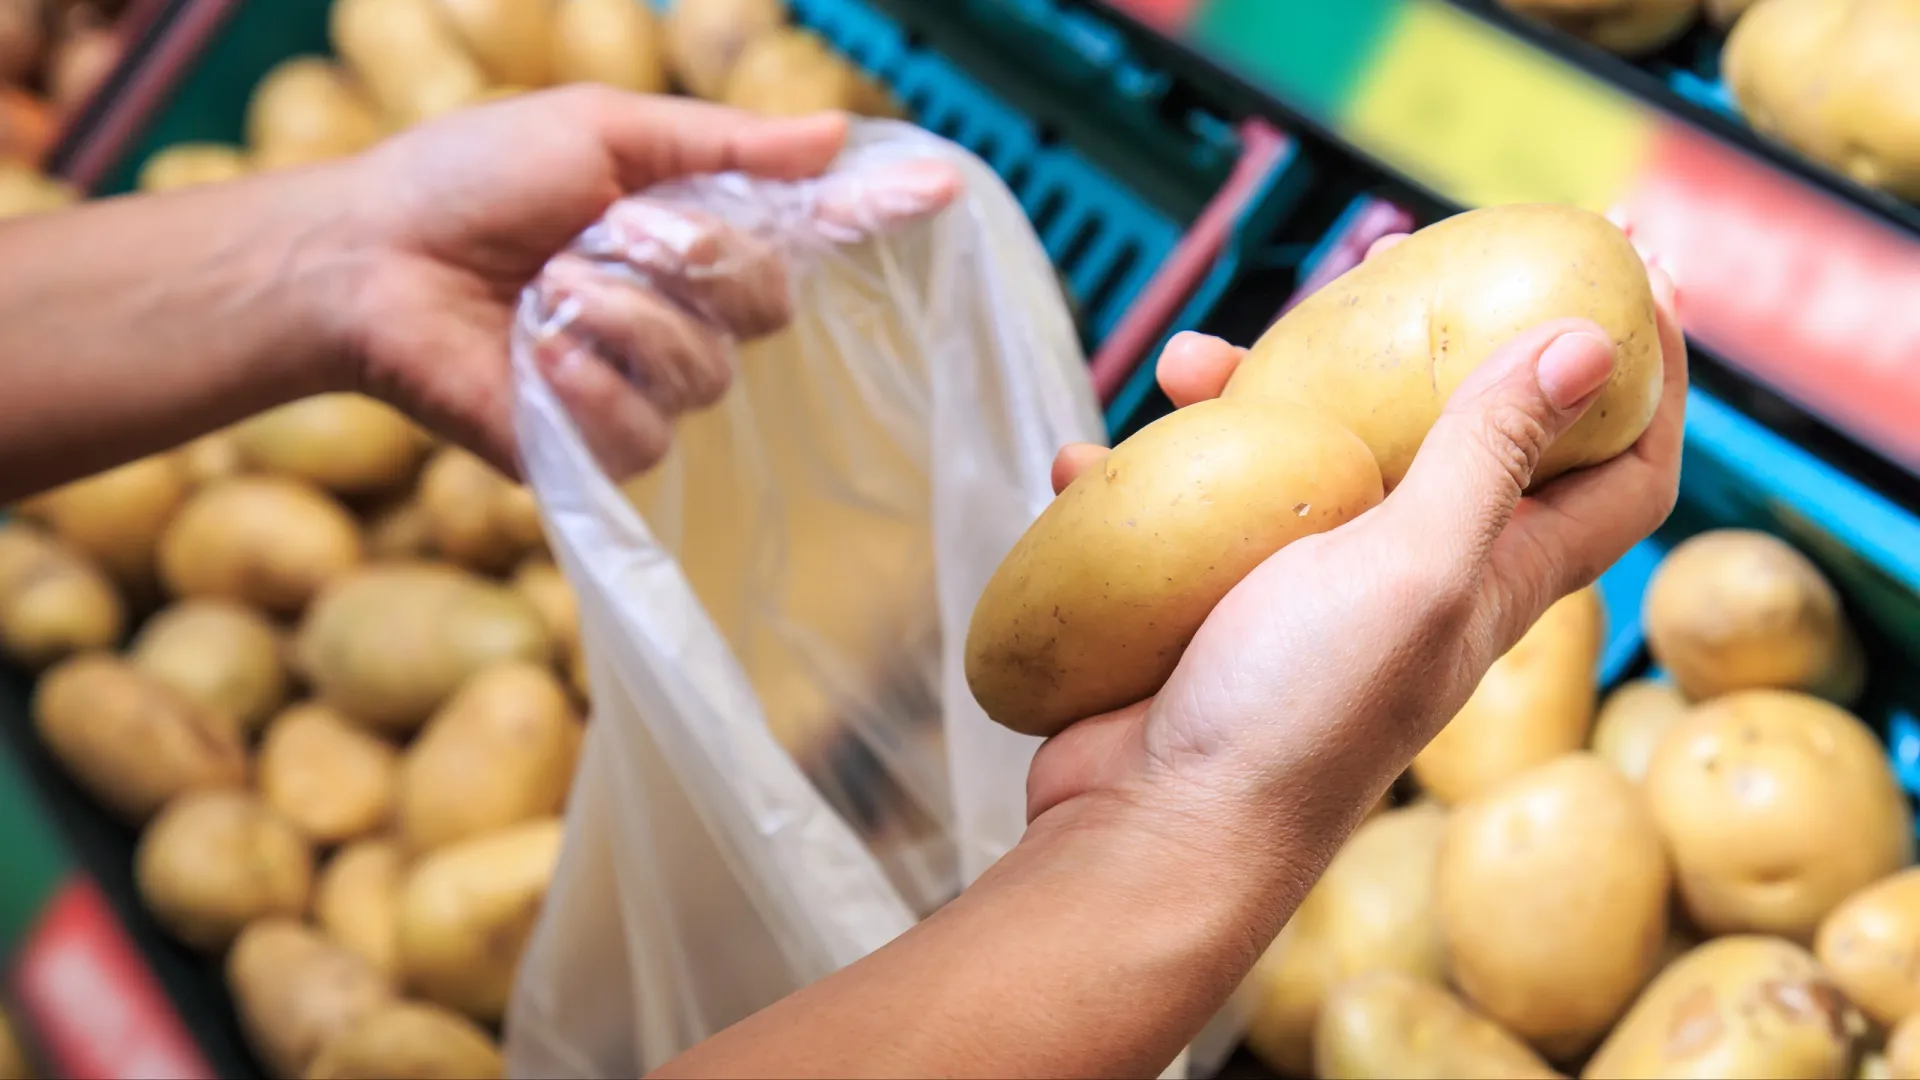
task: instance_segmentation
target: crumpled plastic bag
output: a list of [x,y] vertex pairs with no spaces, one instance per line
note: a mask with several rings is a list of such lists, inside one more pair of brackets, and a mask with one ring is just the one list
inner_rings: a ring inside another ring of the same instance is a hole
[[[593,712],[567,814],[565,850],[522,961],[507,1024],[508,1065],[513,1076],[631,1077],[887,942],[955,894],[1021,836],[1026,768],[1038,743],[989,722],[966,688],[961,655],[971,609],[999,560],[1050,499],[1049,465],[1061,444],[1104,438],[1075,330],[1053,268],[1018,203],[989,168],[963,150],[908,124],[863,120],[826,176],[797,183],[725,175],[666,185],[621,203],[575,244],[570,265],[649,287],[706,326],[779,330],[730,347],[736,380],[717,408],[683,417],[666,459],[638,480],[620,484],[602,469],[537,362],[540,350],[568,340],[577,313],[546,277],[523,297],[513,343],[521,453],[558,561],[577,592]],[[886,176],[929,167],[956,169],[963,183],[953,204],[920,220],[888,203]],[[774,308],[742,318],[713,304],[766,307],[762,261],[750,266],[687,257],[722,229],[781,256]]]

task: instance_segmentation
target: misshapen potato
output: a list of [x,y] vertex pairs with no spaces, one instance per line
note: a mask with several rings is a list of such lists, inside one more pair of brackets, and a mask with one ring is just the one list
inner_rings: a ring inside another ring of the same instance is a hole
[[1709,941],[1680,959],[1655,979],[1590,1060],[1581,1075],[1590,1080],[1720,1080],[1749,1077],[1847,1078],[1855,1039],[1864,1026],[1858,1014],[1804,949],[1779,938],[1738,935]]
[[327,705],[309,702],[286,709],[267,727],[259,752],[257,783],[263,798],[316,844],[332,845],[374,833],[387,825],[394,809],[399,757],[392,745],[360,729]]
[[398,935],[400,965],[406,985],[425,998],[460,1011],[481,1022],[495,1022],[503,1015],[522,950],[531,932],[559,856],[563,825],[557,818],[524,823],[496,833],[470,839],[436,850],[416,863],[403,888]]
[[1604,630],[1604,612],[1596,587],[1571,594],[1553,605],[1507,654],[1496,660],[1461,710],[1415,759],[1412,773],[1423,789],[1447,804],[1466,800],[1526,770],[1583,747],[1588,739],[1597,691],[1597,663]]
[[399,897],[407,863],[400,845],[390,838],[360,840],[340,848],[322,869],[315,886],[312,906],[315,923],[342,947],[362,958],[386,979],[397,978],[397,932]]
[[1611,763],[1631,780],[1637,782],[1643,778],[1655,747],[1663,735],[1686,715],[1689,707],[1684,697],[1671,684],[1641,678],[1620,686],[1605,698],[1594,723],[1591,743],[1594,753]]
[[262,413],[237,425],[232,431],[244,461],[255,470],[285,474],[334,491],[352,493],[393,489],[411,480],[429,445],[425,433],[392,407],[361,394],[331,393],[309,397]]
[[23,501],[18,508],[23,517],[43,524],[75,550],[93,559],[121,584],[143,591],[153,582],[156,550],[162,535],[189,496],[189,478],[178,456],[158,453],[72,483]]
[[1847,896],[1913,861],[1914,841],[1910,811],[1880,743],[1864,724],[1840,708],[1812,696],[1786,691],[1759,690],[1736,693],[1697,707],[1659,742],[1642,785],[1674,858],[1679,891],[1694,924],[1707,933],[1760,932],[1810,943],[1821,920]]
[[1692,26],[1699,14],[1701,0],[1500,0],[1501,5],[1522,15],[1539,20],[1609,51],[1630,56],[1656,51],[1673,42]]
[[726,79],[737,59],[752,41],[785,25],[787,19],[786,0],[675,0],[666,20],[667,53],[671,69],[680,84],[696,96],[716,101],[724,90]]
[[157,193],[237,180],[251,173],[252,169],[243,149],[218,143],[180,143],[166,148],[148,158],[139,171],[136,181],[137,190],[146,193]]
[[90,561],[33,527],[16,523],[0,524],[0,651],[13,662],[36,670],[74,653],[113,646],[124,629],[126,618],[123,602],[106,575]]
[[473,103],[487,90],[488,80],[480,65],[464,50],[452,25],[435,0],[334,0],[329,11],[329,37],[331,44],[393,125],[405,126],[433,118]]
[[461,42],[478,61],[492,84],[528,87],[546,86],[552,80],[556,19],[554,0],[438,0],[440,7]]
[[229,600],[205,599],[180,601],[149,618],[131,645],[130,659],[138,667],[227,719],[239,733],[250,734],[284,701],[289,683],[281,655],[282,646],[277,628],[254,611]]
[[1762,532],[1730,529],[1699,533],[1676,547],[1660,564],[1647,588],[1644,619],[1650,651],[1687,696],[1699,702],[1743,689],[1768,688],[1803,690],[1847,705],[1859,696],[1865,681],[1865,661],[1834,589],[1813,563],[1784,541]]
[[312,851],[294,826],[253,795],[238,791],[211,790],[186,793],[168,804],[142,834],[135,856],[135,878],[143,903],[175,937],[196,948],[212,952],[225,948],[249,922],[273,916],[299,917],[306,910],[312,879]]
[[459,1014],[422,1002],[398,1001],[371,1012],[328,1041],[309,1069],[306,1080],[495,1080],[505,1075],[505,1066],[498,1049],[484,1031]]
[[299,56],[281,62],[268,72],[255,87],[250,97],[245,120],[248,146],[262,169],[309,164],[349,156],[376,143],[385,132],[377,111],[344,70],[330,60],[315,56]]
[[1878,1024],[1889,1027],[1920,1010],[1920,869],[1908,869],[1874,884],[1846,899],[1822,922],[1814,942],[1819,961],[1844,993]]
[[1250,1050],[1284,1075],[1309,1075],[1312,1071],[1314,1026],[1325,998],[1340,982],[1371,971],[1395,971],[1440,985],[1446,978],[1446,959],[1434,902],[1434,871],[1447,813],[1434,804],[1400,810],[1388,810],[1361,826],[1339,852],[1249,977],[1251,1010],[1246,1038]]
[[967,683],[989,716],[1023,734],[1050,735],[1077,720],[1140,701],[1159,690],[1202,622],[1227,592],[1266,558],[1300,537],[1329,531],[1381,502],[1380,476],[1366,447],[1353,434],[1309,412],[1283,404],[1222,399],[1193,405],[1157,420],[1123,442],[1098,466],[1088,469],[1046,508],[996,570],[974,611],[966,646]]
[[1470,1002],[1555,1060],[1567,1060],[1591,1046],[1654,974],[1667,933],[1670,874],[1662,839],[1638,792],[1614,767],[1590,754],[1574,752],[1498,784],[1454,810],[1437,863],[1435,891],[1453,980]]
[[555,15],[553,67],[557,82],[597,82],[641,93],[663,93],[668,87],[662,28],[651,6],[619,0],[559,0]]
[[294,645],[301,667],[323,699],[361,723],[387,733],[410,733],[475,673],[498,663],[520,659],[545,664],[551,659],[551,644],[537,609],[515,592],[449,566],[422,563],[370,566],[339,581],[315,601],[302,623]]
[[301,1078],[322,1046],[372,1012],[393,1002],[388,983],[363,961],[309,928],[290,918],[264,918],[248,925],[238,936],[226,961],[226,980],[248,1042],[274,1077]]
[[1440,986],[1398,972],[1377,972],[1341,982],[1328,996],[1314,1031],[1314,1075],[1329,1080],[1449,1080],[1460,1076],[1490,1080],[1548,1080],[1559,1076],[1523,1043],[1490,1020],[1478,1014]]
[[1660,399],[1664,373],[1651,288],[1643,261],[1622,232],[1598,214],[1558,205],[1507,205],[1463,213],[1426,228],[1332,282],[1285,315],[1255,343],[1226,386],[1225,399],[1292,401],[1347,428],[1372,447],[1388,491],[1397,486],[1448,398],[1471,371],[1518,333],[1553,319],[1580,317],[1595,322],[1615,342],[1615,372],[1585,415],[1548,449],[1532,476],[1536,486],[1568,470],[1606,461],[1628,448],[1650,424]]
[[86,652],[50,668],[35,688],[33,711],[36,730],[50,751],[91,796],[129,823],[142,824],[166,802],[189,790],[242,785],[248,771],[244,748],[235,730],[222,718],[167,685],[117,657]]
[[417,494],[434,550],[449,560],[482,572],[502,572],[545,542],[536,504],[526,486],[514,483],[474,455],[456,447],[446,447],[434,455],[422,473]]
[[309,485],[291,478],[242,475],[204,487],[191,497],[161,537],[158,555],[161,578],[175,596],[234,599],[278,615],[299,612],[322,587],[352,570],[363,557],[356,521],[340,504]]

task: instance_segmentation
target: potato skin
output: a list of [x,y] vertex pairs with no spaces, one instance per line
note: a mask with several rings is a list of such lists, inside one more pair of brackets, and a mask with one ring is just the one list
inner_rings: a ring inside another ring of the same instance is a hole
[[1285,1075],[1309,1075],[1313,1067],[1313,1029],[1325,997],[1344,980],[1372,971],[1395,971],[1439,985],[1446,979],[1446,956],[1435,906],[1434,870],[1447,823],[1447,812],[1435,804],[1385,811],[1361,826],[1338,853],[1249,977],[1254,1002],[1246,1036],[1248,1047],[1265,1063]]
[[343,59],[391,124],[402,127],[436,117],[476,102],[489,86],[481,66],[464,50],[450,21],[434,0],[335,0],[329,10],[329,39],[335,53]]
[[1812,562],[1786,542],[1763,532],[1729,529],[1698,533],[1672,550],[1656,570],[1646,593],[1644,618],[1650,651],[1688,697],[1700,702],[1742,689],[1771,688],[1802,690],[1846,705],[1857,699],[1865,684],[1865,666],[1860,647],[1842,611],[1838,594]]
[[1889,1035],[1886,1045],[1885,1062],[1888,1074],[1895,1080],[1920,1080],[1920,1014],[1914,1014],[1901,1021]]
[[1863,1029],[1860,1017],[1805,949],[1783,939],[1753,935],[1736,935],[1708,941],[1674,963],[1654,980],[1586,1065],[1582,1076],[1591,1080],[1723,1080],[1748,1077],[1844,1078],[1849,1075],[1853,1038]]
[[412,479],[430,444],[424,432],[392,407],[364,395],[349,393],[328,393],[305,398],[267,411],[238,424],[232,431],[243,460],[254,470],[291,476],[332,491],[347,493],[392,490]]
[[1462,709],[1416,757],[1411,770],[1422,788],[1444,803],[1459,803],[1535,766],[1585,746],[1593,717],[1597,683],[1597,663],[1604,631],[1604,614],[1597,588],[1590,587],[1567,596],[1551,606],[1510,651],[1495,662]]
[[254,88],[248,104],[245,122],[248,146],[262,169],[309,164],[350,156],[380,140],[384,128],[377,111],[339,66],[319,56],[299,56],[281,62],[268,72]]
[[1315,1075],[1326,1080],[1444,1080],[1455,1077],[1474,1077],[1486,1080],[1545,1080],[1560,1076],[1518,1039],[1474,1011],[1441,986],[1397,972],[1375,972],[1339,983],[1328,997],[1319,1017],[1314,1036]]
[[477,59],[492,84],[531,87],[545,86],[552,81],[555,46],[555,17],[553,0],[439,0],[439,5],[463,46]]
[[1585,415],[1549,448],[1532,475],[1537,486],[1569,470],[1603,462],[1626,450],[1651,423],[1665,378],[1652,294],[1644,264],[1622,232],[1601,216],[1561,205],[1509,205],[1470,211],[1434,224],[1335,280],[1290,311],[1255,343],[1228,383],[1225,398],[1293,402],[1352,431],[1373,448],[1387,491],[1397,486],[1448,398],[1471,371],[1516,334],[1546,321],[1572,317],[1591,319],[1615,341],[1615,372]]
[[194,788],[237,787],[245,782],[247,767],[244,748],[232,727],[214,713],[117,657],[86,652],[62,662],[45,673],[34,690],[33,711],[36,731],[52,753],[93,798],[130,824],[142,824],[171,799]]
[[1522,15],[1539,20],[1600,47],[1622,55],[1635,56],[1659,50],[1680,37],[1693,24],[1699,14],[1700,0],[1499,0],[1503,6]]
[[697,97],[716,101],[723,92],[728,74],[744,49],[759,36],[778,30],[788,22],[786,0],[676,0],[665,19],[667,57],[672,71],[679,84]]
[[189,495],[189,478],[180,457],[171,453],[148,456],[21,501],[17,509],[23,517],[43,524],[71,548],[95,561],[119,583],[137,590],[149,589],[154,579],[156,550],[166,528]]
[[1789,691],[1755,690],[1728,695],[1695,708],[1656,748],[1643,787],[1674,859],[1680,895],[1694,924],[1709,934],[1758,932],[1810,943],[1821,920],[1847,896],[1913,861],[1914,843],[1910,810],[1878,740],[1857,718],[1821,699]]
[[568,664],[579,648],[579,619],[577,599],[564,575],[554,563],[542,556],[534,556],[523,562],[512,578],[513,587],[538,610],[561,663]]
[[537,510],[528,489],[514,483],[475,456],[454,446],[438,451],[423,469],[417,495],[433,549],[445,559],[484,573],[502,572],[545,543]]
[[314,889],[313,912],[315,923],[342,947],[362,958],[386,979],[397,978],[397,930],[399,897],[407,862],[399,842],[385,837],[356,841],[339,849],[322,869]]
[[285,477],[237,476],[199,489],[179,512],[160,541],[159,562],[162,579],[175,596],[222,598],[244,602],[276,615],[299,612],[320,588],[359,564],[363,552],[354,518],[334,500],[305,483]]
[[1263,560],[1296,539],[1333,529],[1381,502],[1380,478],[1366,447],[1352,435],[1320,417],[1283,404],[1215,400],[1195,404],[1155,421],[1116,447],[1100,466],[1087,470],[1045,509],[996,570],[975,609],[966,644],[966,675],[975,697],[993,720],[1024,734],[1049,736],[1072,722],[1140,701],[1158,690],[1213,607]]
[[309,1069],[306,1080],[495,1080],[506,1075],[503,1058],[485,1032],[461,1015],[425,1002],[397,1001],[367,1014],[328,1041]]
[[312,851],[294,826],[257,798],[245,792],[212,790],[186,793],[168,804],[142,834],[135,856],[135,879],[143,902],[175,937],[191,946],[209,952],[225,948],[248,922],[276,915],[298,917],[306,910],[312,879]]
[[664,31],[651,6],[616,0],[560,0],[555,13],[554,70],[558,83],[587,82],[610,85],[638,93],[663,93],[669,88],[664,53]]
[[226,962],[226,979],[249,1044],[275,1077],[300,1078],[322,1046],[371,1012],[389,1005],[393,996],[387,983],[360,959],[294,919],[265,917],[248,925],[237,938]]
[[389,824],[395,802],[400,757],[390,744],[364,731],[326,704],[307,702],[282,711],[267,728],[261,744],[257,767],[258,785],[263,798],[316,844],[333,845],[374,833]]
[[232,181],[247,175],[253,170],[243,149],[219,143],[187,142],[169,145],[146,160],[136,178],[136,188],[142,193],[158,193]]
[[1920,869],[1909,868],[1857,892],[1841,903],[1823,920],[1815,940],[1815,954],[1841,990],[1875,1022],[1888,1028],[1920,1010]]
[[721,99],[724,104],[765,115],[802,116],[821,111],[858,112],[866,90],[860,73],[828,48],[825,42],[810,31],[788,27],[758,37],[743,50],[726,79]]
[[1620,686],[1604,700],[1594,723],[1591,743],[1593,752],[1615,766],[1629,779],[1637,783],[1644,777],[1653,752],[1660,738],[1686,715],[1689,707],[1685,698],[1671,684],[1640,678]]
[[279,633],[271,623],[250,609],[228,600],[207,599],[180,601],[149,618],[132,644],[129,658],[138,667],[222,716],[244,735],[255,731],[284,700],[289,689]]
[[1653,975],[1667,936],[1670,874],[1661,835],[1635,788],[1614,767],[1588,753],[1573,753],[1522,773],[1455,809],[1437,862],[1435,892],[1454,983],[1470,1002],[1553,1059],[1566,1061],[1592,1045]]
[[15,663],[36,670],[78,652],[113,646],[125,629],[126,615],[122,599],[104,573],[83,556],[35,528],[17,523],[0,524],[0,652]]

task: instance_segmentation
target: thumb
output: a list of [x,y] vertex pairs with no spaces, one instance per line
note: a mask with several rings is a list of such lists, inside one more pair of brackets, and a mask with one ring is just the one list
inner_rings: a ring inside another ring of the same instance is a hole
[[1421,446],[1408,473],[1381,509],[1405,521],[1416,534],[1432,538],[1434,552],[1449,558],[1464,557],[1479,565],[1511,518],[1545,451],[1584,414],[1614,369],[1614,346],[1603,330],[1587,320],[1568,319],[1542,324],[1514,338],[1475,369],[1452,395]]

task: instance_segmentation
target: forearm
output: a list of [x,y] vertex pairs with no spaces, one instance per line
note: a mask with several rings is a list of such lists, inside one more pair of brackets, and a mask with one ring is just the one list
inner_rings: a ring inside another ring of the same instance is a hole
[[0,502],[187,440],[258,410],[337,385],[346,377],[340,326],[351,299],[355,257],[338,192],[349,174],[339,167],[288,173],[158,197],[108,200],[58,214],[0,224],[0,433]]

